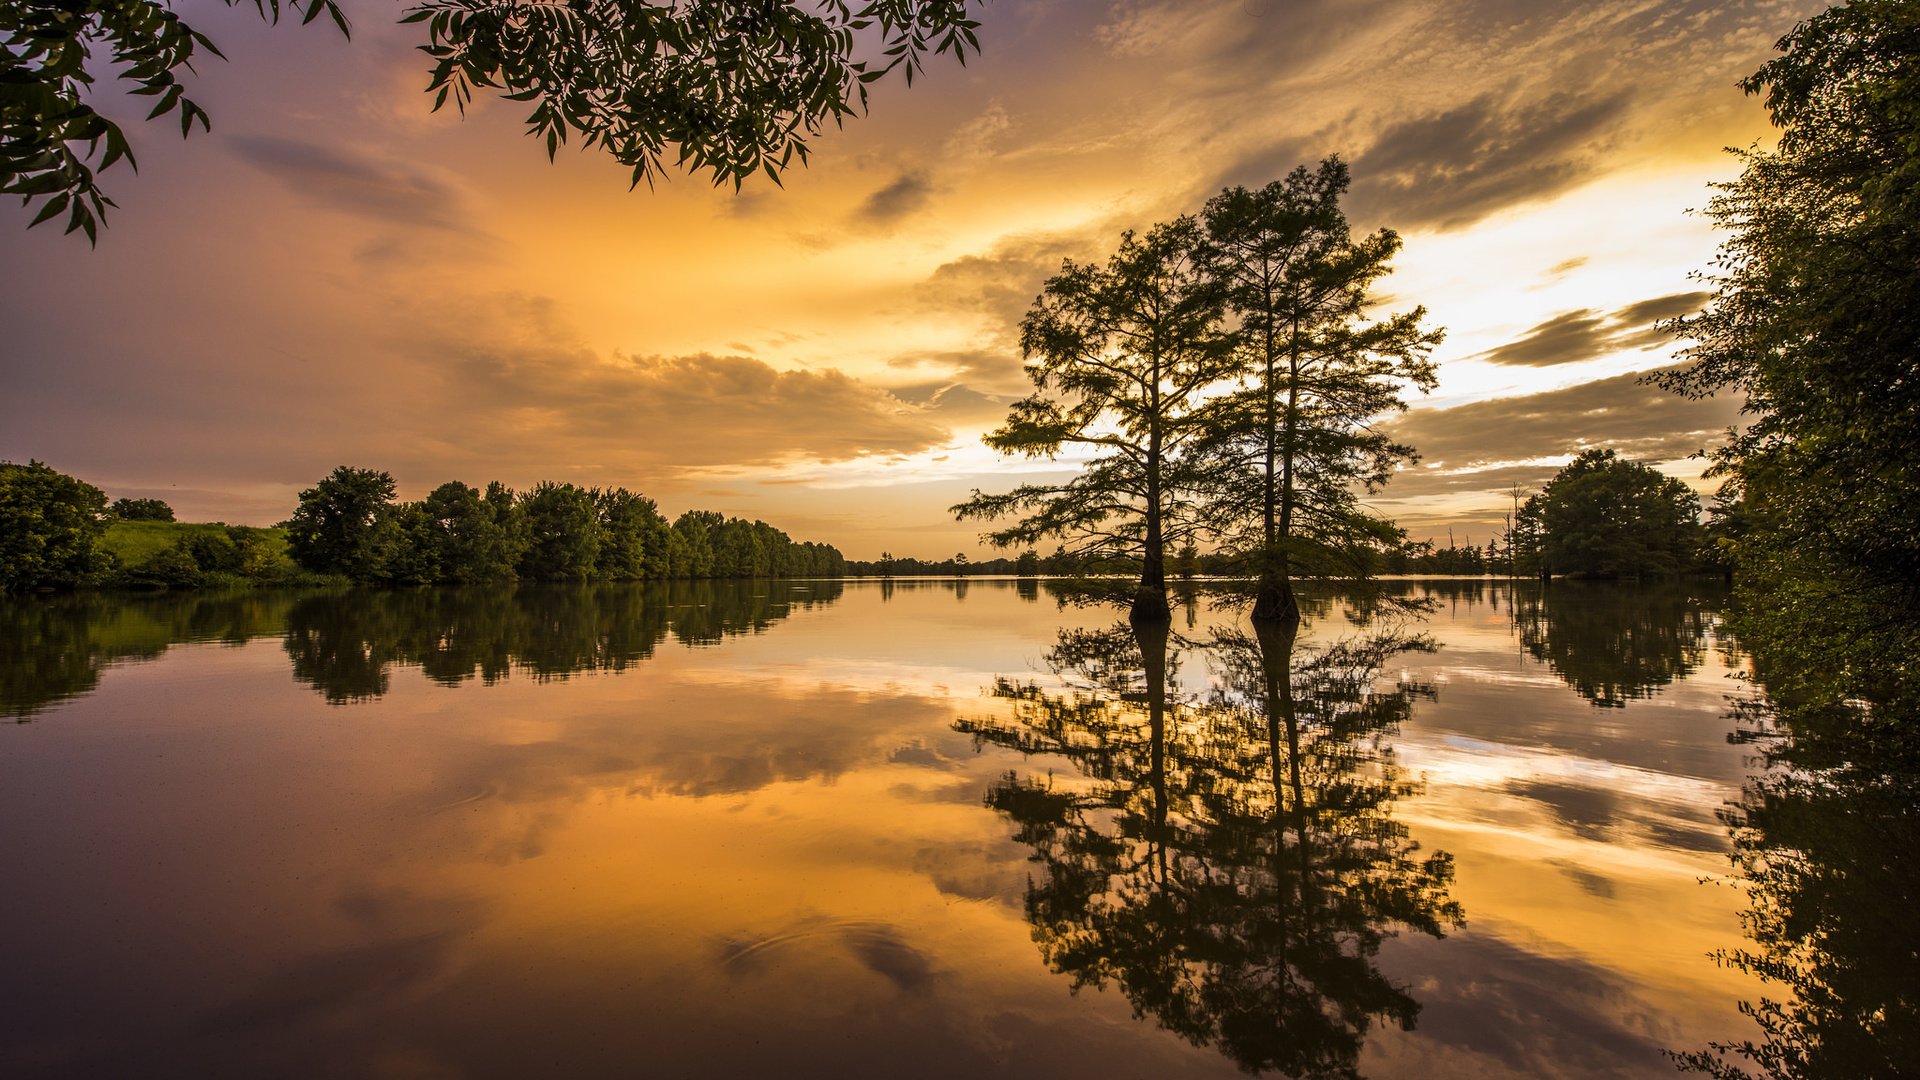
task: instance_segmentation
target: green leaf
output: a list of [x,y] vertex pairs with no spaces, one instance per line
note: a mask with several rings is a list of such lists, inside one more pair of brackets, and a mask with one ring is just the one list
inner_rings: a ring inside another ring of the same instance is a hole
[[67,208],[71,197],[67,194],[61,194],[47,201],[47,202],[29,224],[29,228],[35,227],[57,216]]

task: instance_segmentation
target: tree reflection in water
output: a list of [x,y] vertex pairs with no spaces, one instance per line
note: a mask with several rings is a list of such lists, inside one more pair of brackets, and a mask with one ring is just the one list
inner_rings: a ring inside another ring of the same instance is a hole
[[280,630],[290,601],[287,594],[264,592],[117,595],[84,593],[44,598],[0,598],[0,716],[26,721],[53,704],[95,691],[106,668],[118,662],[156,659],[178,642],[213,642],[236,644]]
[[834,601],[844,589],[840,581],[686,581],[643,586],[626,584],[489,588],[439,588],[309,595],[293,605],[286,618],[286,646],[296,679],[311,685],[334,704],[368,700],[386,694],[393,665],[414,666],[443,686],[478,678],[489,685],[516,669],[542,681],[588,671],[618,672],[649,658],[668,637],[688,646],[711,645],[731,636],[763,632],[796,609]]
[[1078,778],[1009,774],[988,791],[986,803],[1010,819],[1046,875],[1029,883],[1025,908],[1046,962],[1080,987],[1118,984],[1136,1010],[1198,1045],[1215,1045],[1245,1069],[1297,1076],[1356,1076],[1359,1054],[1375,1019],[1411,1028],[1420,1005],[1375,967],[1377,950],[1401,926],[1438,937],[1464,917],[1448,893],[1454,867],[1445,852],[1423,856],[1390,805],[1419,786],[1399,769],[1388,741],[1423,688],[1375,689],[1381,666],[1396,653],[1427,646],[1423,640],[1387,634],[1309,649],[1297,646],[1294,631],[1224,632],[1194,646],[1219,677],[1211,693],[1195,699],[1168,689],[1177,665],[1166,628],[1120,626],[1104,630],[1062,632],[1048,664],[1070,684],[1064,693],[1002,678],[993,691],[1011,707],[1011,721],[962,721],[956,726],[977,740],[1072,765]]
[[210,642],[238,645],[256,638],[282,636],[296,678],[337,704],[371,700],[387,693],[394,665],[417,667],[432,681],[451,686],[477,677],[490,684],[516,670],[543,681],[585,671],[619,671],[646,659],[668,638],[687,646],[713,645],[735,635],[760,633],[798,609],[834,602],[845,589],[840,580],[690,580],[670,583],[458,588],[364,589],[300,593],[265,590],[225,593],[96,594],[0,600],[0,716],[27,721],[54,704],[95,691],[105,670],[116,662],[156,659],[177,643]]
[[1920,1076],[1920,870],[1920,726],[1911,689],[1878,702],[1826,699],[1802,704],[1787,693],[1744,703],[1737,709],[1735,739],[1760,745],[1768,768],[1750,781],[1740,802],[1725,813],[1734,835],[1734,864],[1748,891],[1749,905],[1741,920],[1752,946],[1718,953],[1717,962],[1763,979],[1768,991],[1740,1008],[1758,1023],[1760,1036],[1677,1055],[1683,1067],[1721,1077],[1761,1076],[1787,1078]]
[[1664,687],[1686,678],[1704,662],[1715,624],[1701,598],[1702,590],[1718,590],[1715,585],[1689,581],[1658,582],[1639,587],[1557,580],[1549,585],[1514,582],[1513,615],[1522,647],[1596,707],[1622,708],[1631,700],[1650,698]]

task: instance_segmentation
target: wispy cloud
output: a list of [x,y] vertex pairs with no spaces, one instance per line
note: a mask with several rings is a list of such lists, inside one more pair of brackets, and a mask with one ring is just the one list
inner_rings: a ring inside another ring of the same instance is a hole
[[1702,292],[1685,292],[1641,301],[1608,313],[1585,309],[1564,312],[1531,328],[1517,340],[1479,354],[1477,358],[1503,365],[1550,366],[1581,362],[1628,349],[1657,347],[1673,339],[1658,323],[1698,311],[1710,294]]

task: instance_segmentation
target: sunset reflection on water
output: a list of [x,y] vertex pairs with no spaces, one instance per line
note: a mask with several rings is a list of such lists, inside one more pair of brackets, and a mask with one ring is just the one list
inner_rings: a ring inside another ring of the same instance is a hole
[[[9,1074],[494,1076],[609,1072],[654,1075],[1239,1076],[1232,1056],[1132,1004],[1118,986],[1078,991],[1042,957],[1026,898],[1050,873],[988,795],[1010,777],[1083,785],[1073,764],[975,739],[969,730],[1019,720],[1000,678],[1070,695],[1075,682],[1046,662],[1062,631],[1110,626],[1110,612],[1056,607],[1046,589],[982,581],[805,583],[281,597],[9,603],[3,705],[17,718],[0,753],[1,877],[0,981],[13,1005],[0,1020],[0,1070]],[[1461,922],[1436,937],[1383,921],[1377,972],[1417,1005],[1411,1026],[1371,1024],[1355,1067],[1362,1076],[1615,1075],[1671,1071],[1661,1050],[1746,1034],[1735,1003],[1754,988],[1705,954],[1740,943],[1741,890],[1725,885],[1728,839],[1717,817],[1754,765],[1725,735],[1736,653],[1715,635],[1718,595],[1685,586],[1568,589],[1542,596],[1532,584],[1437,582],[1396,586],[1441,601],[1423,625],[1437,649],[1393,656],[1368,685],[1421,689],[1376,740],[1408,783],[1384,810],[1422,857],[1447,853]],[[1196,709],[1225,679],[1209,635],[1234,621],[1200,604],[1176,626],[1168,700]],[[1334,603],[1302,629],[1303,653],[1361,633]],[[1256,960],[1275,944],[1258,937],[1238,943]]]

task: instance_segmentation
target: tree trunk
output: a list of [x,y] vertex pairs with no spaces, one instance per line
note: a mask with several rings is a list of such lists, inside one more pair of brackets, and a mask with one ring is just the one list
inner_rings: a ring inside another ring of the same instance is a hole
[[1136,625],[1166,625],[1172,622],[1172,609],[1166,592],[1163,551],[1160,541],[1159,522],[1156,515],[1149,520],[1147,545],[1143,560],[1143,569],[1130,610],[1129,621]]
[[1283,572],[1271,569],[1262,573],[1258,583],[1251,617],[1256,623],[1274,626],[1297,626],[1300,620],[1300,613],[1288,576]]
[[[1269,523],[1266,557],[1262,560],[1252,617],[1256,623],[1272,625],[1297,625],[1300,617],[1297,602],[1291,587],[1289,555],[1295,498],[1294,471],[1297,445],[1299,378],[1298,325],[1296,320],[1290,345],[1286,404],[1280,436],[1278,505],[1275,507],[1273,437],[1271,430],[1268,438],[1267,515]],[[1273,403],[1272,366],[1269,362],[1268,401]],[[1277,509],[1277,528],[1271,524]]]
[[1165,586],[1162,476],[1163,453],[1160,424],[1157,414],[1159,406],[1157,389],[1152,389],[1150,396],[1156,415],[1150,422],[1146,462],[1146,531],[1142,573],[1130,611],[1129,621],[1137,625],[1159,625],[1172,623],[1172,612]]
[[1154,796],[1152,823],[1154,844],[1164,844],[1168,806],[1165,750],[1168,712],[1167,673],[1170,632],[1164,625],[1134,626],[1134,638],[1141,651],[1149,716],[1149,732],[1151,741],[1150,780]]

